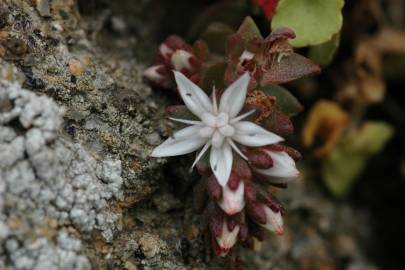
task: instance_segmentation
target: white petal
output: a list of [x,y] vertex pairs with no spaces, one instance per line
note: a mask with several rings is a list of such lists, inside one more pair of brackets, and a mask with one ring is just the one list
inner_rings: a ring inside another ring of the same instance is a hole
[[283,234],[284,230],[283,226],[283,222],[282,217],[280,212],[275,212],[271,210],[268,206],[264,205],[263,205],[266,215],[266,220],[267,218],[266,224],[260,224],[260,225],[273,232],[275,232],[278,234]]
[[218,237],[216,239],[218,244],[224,252],[226,252],[236,243],[238,234],[240,229],[240,225],[236,225],[232,231],[229,231],[228,228],[227,224],[225,221],[223,224],[222,230],[222,234]]
[[229,188],[226,184],[222,189],[222,197],[218,204],[221,208],[223,210],[229,215],[233,215],[239,212],[243,209],[245,205],[244,194],[244,185],[243,181],[240,181],[238,188],[234,191]]
[[273,166],[268,169],[256,169],[256,171],[263,175],[275,177],[284,178],[285,179],[272,179],[272,182],[277,183],[283,183],[287,182],[293,178],[299,176],[299,172],[296,167],[295,162],[286,152],[282,152],[272,151],[267,150],[266,152],[269,154],[273,161]]
[[150,156],[153,157],[157,157],[174,156],[186,154],[190,153],[198,149],[204,145],[208,140],[195,135],[202,126],[195,125],[197,126],[192,126],[182,129],[174,134],[173,136],[169,138],[164,142],[160,145],[154,149]]
[[235,129],[235,134],[232,138],[243,145],[248,146],[255,147],[267,145],[277,143],[283,141],[283,138],[273,133],[268,131],[254,123],[246,121],[240,121],[233,125]]
[[225,186],[229,179],[231,172],[232,164],[233,160],[232,151],[230,146],[227,142],[223,142],[222,147],[217,148],[213,147],[211,148],[210,157],[210,165],[212,170],[218,181],[221,186]]
[[208,97],[203,90],[202,90],[196,85],[181,73],[174,71],[174,73],[177,85],[182,98],[185,104],[190,111],[201,119],[202,113],[211,113],[213,109],[212,103]]
[[207,126],[205,126],[201,128],[198,133],[199,136],[205,138],[211,138],[213,134],[215,131],[215,129],[214,128]]
[[221,98],[219,107],[219,111],[227,113],[231,119],[238,115],[238,113],[242,110],[246,98],[247,90],[250,79],[250,75],[246,71],[246,73],[239,78],[239,79],[234,82],[226,89]]

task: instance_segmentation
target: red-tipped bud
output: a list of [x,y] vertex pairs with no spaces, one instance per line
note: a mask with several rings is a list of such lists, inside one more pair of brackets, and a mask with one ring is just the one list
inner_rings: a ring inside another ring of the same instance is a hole
[[281,212],[274,211],[270,208],[263,204],[264,210],[266,214],[266,223],[264,224],[259,224],[262,226],[267,229],[280,235],[282,235],[284,233],[283,222]]
[[243,209],[245,205],[244,194],[244,182],[240,181],[238,186],[236,190],[234,191],[229,188],[226,184],[222,189],[222,197],[220,201],[218,203],[221,208],[229,215],[233,215],[239,212]]
[[286,183],[293,179],[299,176],[299,172],[296,167],[295,161],[284,151],[279,151],[265,150],[266,153],[272,158],[273,162],[273,167],[266,169],[255,169],[255,172],[264,176],[273,177],[268,180],[277,184],[282,183]]
[[228,225],[227,222],[223,222],[222,227],[222,231],[220,235],[216,237],[216,240],[219,246],[224,253],[226,253],[234,246],[237,241],[240,228],[239,224],[234,226],[232,230],[230,230]]

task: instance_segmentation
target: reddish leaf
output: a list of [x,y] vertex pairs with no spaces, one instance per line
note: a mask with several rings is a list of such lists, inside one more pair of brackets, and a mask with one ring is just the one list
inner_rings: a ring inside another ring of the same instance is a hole
[[310,60],[296,53],[291,53],[293,54],[283,56],[281,59],[273,58],[269,64],[261,82],[261,85],[265,86],[266,85],[286,83],[300,78],[309,75],[316,74],[320,72],[320,67],[316,64]]
[[288,116],[282,112],[276,109],[273,109],[272,112],[268,118],[264,119],[262,123],[265,128],[277,134],[284,136],[292,134],[294,130],[293,124]]

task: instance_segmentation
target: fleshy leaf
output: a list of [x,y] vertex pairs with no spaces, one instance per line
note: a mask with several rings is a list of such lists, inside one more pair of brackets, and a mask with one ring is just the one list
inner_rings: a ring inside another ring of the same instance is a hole
[[204,33],[203,33],[201,38],[207,43],[210,50],[219,53],[224,53],[226,48],[229,36],[234,33],[234,30],[229,26],[223,23],[217,22],[213,22],[215,23],[210,24]]
[[347,195],[354,183],[365,167],[369,157],[376,154],[381,151],[385,144],[391,137],[394,129],[389,124],[382,122],[370,122],[365,123],[362,127],[357,130],[353,130],[344,137],[328,156],[323,165],[322,172],[324,182],[326,186],[335,196],[340,197]]
[[300,78],[308,75],[315,74],[320,72],[320,67],[311,60],[296,53],[292,53],[292,54],[284,56],[280,59],[274,59],[271,63],[270,67],[264,75],[261,83],[262,85],[279,84],[289,82]]
[[287,115],[282,112],[278,111],[277,109],[273,109],[270,115],[270,116],[263,120],[262,125],[268,130],[282,136],[290,135],[292,134],[294,130],[293,125],[290,119]]
[[270,86],[261,87],[261,91],[265,93],[267,95],[273,96],[277,99],[275,103],[277,108],[282,112],[290,116],[293,116],[297,114],[302,111],[303,107],[295,97],[287,90],[283,87],[278,85],[268,85]]
[[339,46],[340,39],[340,35],[339,34],[335,34],[332,39],[322,44],[311,47],[309,53],[309,57],[315,62],[323,66],[327,65],[328,64],[332,61]]
[[342,16],[341,12],[344,2],[343,0],[280,0],[277,6],[276,13],[272,20],[272,28],[283,27],[288,27],[294,30],[296,34],[296,39],[290,41],[290,44],[295,47],[301,47],[321,44],[330,40],[331,40],[333,35],[339,32],[342,26]]
[[262,39],[263,38],[257,26],[253,20],[253,19],[249,16],[245,18],[243,22],[239,28],[237,32],[241,37],[244,42],[248,42],[253,39],[256,38]]
[[224,76],[225,70],[227,65],[226,62],[219,62],[210,65],[204,68],[203,67],[202,76],[199,84],[202,89],[208,93],[211,93],[214,85],[217,89],[221,89],[225,88],[224,80]]

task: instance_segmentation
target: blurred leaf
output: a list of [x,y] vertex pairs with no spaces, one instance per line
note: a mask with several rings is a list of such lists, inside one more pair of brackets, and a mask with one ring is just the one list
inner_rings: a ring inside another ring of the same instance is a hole
[[338,33],[334,35],[332,39],[326,42],[319,45],[312,46],[310,49],[309,54],[310,59],[319,64],[324,66],[328,64],[332,61],[339,46],[340,38],[340,37],[339,33]]
[[225,86],[224,81],[224,76],[225,70],[227,65],[226,62],[220,62],[211,65],[205,68],[202,72],[202,76],[199,84],[202,89],[207,93],[211,93],[213,86],[214,86],[218,89],[224,89]]
[[235,32],[232,28],[225,24],[217,22],[213,22],[215,23],[210,24],[206,30],[201,37],[208,45],[209,49],[212,51],[219,53],[224,53],[226,48],[229,36]]
[[279,135],[284,136],[290,135],[294,132],[294,128],[289,116],[284,113],[276,109],[273,109],[269,117],[263,120],[262,124],[266,129],[275,133]]
[[256,38],[262,39],[263,38],[256,24],[250,16],[249,16],[245,18],[243,22],[239,28],[237,32],[241,37],[244,42],[249,42],[251,39]]
[[331,40],[333,35],[339,32],[342,26],[342,16],[341,12],[344,2],[343,0],[280,0],[277,6],[276,13],[272,20],[272,28],[274,29],[278,27],[289,27],[295,31],[297,38],[289,42],[295,47],[302,47],[321,44],[330,40]]
[[240,23],[246,15],[248,11],[247,1],[243,0],[224,0],[213,4],[205,10],[198,16],[196,20],[193,24],[190,29],[190,38],[194,39],[200,35],[206,28],[210,24],[214,22],[220,22],[236,28]]
[[312,145],[316,137],[321,136],[325,143],[314,152],[317,157],[323,157],[330,153],[338,142],[347,126],[349,119],[349,115],[344,111],[340,107],[337,103],[325,100],[319,100],[312,108],[302,130],[301,136],[303,145],[307,147]]
[[288,115],[289,116],[293,116],[297,114],[302,111],[303,107],[295,97],[287,90],[283,87],[278,85],[268,85],[270,86],[265,86],[260,89],[263,92],[267,95],[273,96],[277,99],[275,103],[277,108],[282,112]]
[[391,125],[383,122],[374,122],[368,121],[361,128],[349,132],[339,143],[328,156],[324,163],[323,162],[322,174],[324,182],[327,187],[335,196],[340,197],[347,195],[354,183],[365,167],[367,161],[371,156],[376,154],[381,151],[386,143],[391,137],[393,133],[393,129]]
[[284,56],[280,59],[275,59],[271,62],[271,66],[268,70],[263,76],[261,84],[264,85],[275,84],[279,84],[289,82],[308,75],[315,74],[320,72],[320,67],[311,60],[296,53],[292,53],[292,54]]

